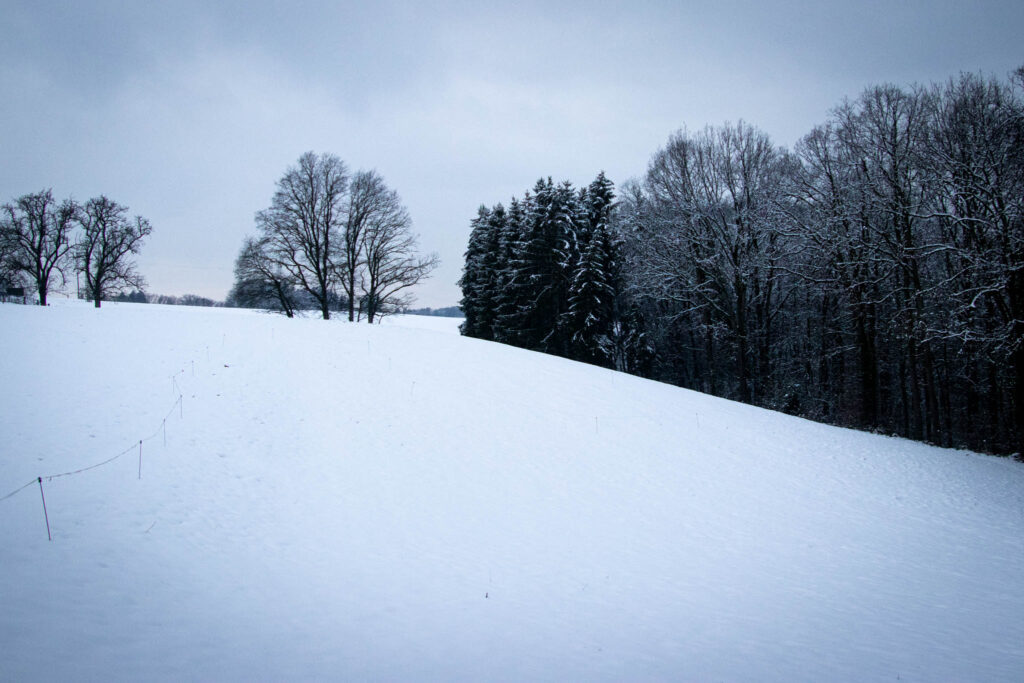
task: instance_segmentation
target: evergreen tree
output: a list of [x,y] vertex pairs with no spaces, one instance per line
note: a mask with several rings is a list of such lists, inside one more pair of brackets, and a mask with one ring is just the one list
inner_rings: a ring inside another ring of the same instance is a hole
[[520,340],[523,347],[563,356],[568,356],[569,336],[564,319],[567,309],[568,293],[573,267],[571,260],[571,247],[575,239],[576,197],[568,181],[557,186],[549,179],[537,182],[534,191],[534,203],[528,219],[528,233],[524,247],[522,266],[524,284],[519,303],[521,315]]
[[481,204],[476,218],[471,222],[471,231],[465,259],[463,275],[459,282],[463,295],[460,306],[466,318],[460,329],[463,335],[473,337],[481,337],[481,330],[479,322],[480,314],[480,284],[483,277],[482,264],[488,238],[490,209]]
[[[591,185],[580,196],[585,219],[580,221],[577,233],[579,255],[569,293],[567,323],[571,341],[571,357],[577,360],[602,365],[611,365],[611,348],[609,341],[620,318],[619,311],[622,294],[621,268],[618,242],[610,226],[614,199],[614,184],[601,172]],[[620,326],[616,334],[624,333]]]
[[494,331],[497,314],[500,280],[500,239],[508,219],[504,207],[499,203],[490,211],[483,236],[484,242],[478,269],[477,294],[477,317],[478,337],[482,339],[495,340]]
[[604,252],[607,241],[604,229],[600,226],[591,235],[576,269],[569,293],[566,321],[571,343],[571,357],[576,360],[596,364],[604,364],[606,358],[601,346],[602,339],[607,337],[611,327],[614,301],[614,294],[605,269],[608,261],[608,255]]
[[524,269],[525,240],[527,216],[531,210],[532,196],[527,192],[522,201],[512,198],[502,231],[498,238],[498,267],[496,273],[496,283],[494,333],[494,340],[522,347],[519,332],[522,326],[523,308],[520,303],[525,297],[526,275]]
[[466,317],[462,334],[603,364],[610,364],[609,338],[616,320],[617,300],[622,290],[617,242],[609,224],[614,200],[614,185],[601,173],[591,186],[577,192],[568,181],[555,185],[551,179],[541,179],[521,201],[513,198],[507,212],[500,203],[492,209],[482,206],[473,221],[463,276],[460,281],[463,291],[462,308]]

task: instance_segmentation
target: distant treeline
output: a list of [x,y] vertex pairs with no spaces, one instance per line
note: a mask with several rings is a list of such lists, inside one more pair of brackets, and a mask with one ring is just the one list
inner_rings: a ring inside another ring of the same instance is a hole
[[[224,303],[213,303],[231,308],[247,308],[273,310],[278,310],[273,301],[265,298],[255,300],[238,296],[238,287],[232,289]],[[464,317],[461,309],[457,306],[436,309],[428,308],[410,309],[402,307],[397,307],[392,311],[389,307],[388,312],[404,314],[449,317]],[[291,295],[292,312],[321,312],[321,305],[315,298],[302,291],[295,291]],[[349,309],[349,299],[343,295],[335,293],[327,297],[329,311],[346,314]],[[354,307],[357,313],[366,305],[362,302],[357,302]]]
[[745,123],[675,133],[654,155],[643,178],[625,183],[616,199],[603,175],[584,190],[542,180],[521,199],[481,209],[472,224],[462,284],[465,334],[564,356],[819,420],[1001,454],[1024,450],[1024,67],[1006,81],[969,74],[930,87],[877,86],[838,107],[790,151],[774,145],[766,134]]
[[175,305],[209,307],[221,307],[226,304],[199,295],[189,294],[178,296],[147,294],[141,291],[136,290],[126,293],[122,293],[108,300],[120,302],[139,303],[148,303],[168,305]]
[[414,315],[461,318],[463,314],[461,310],[458,306],[453,306],[434,309],[428,307],[416,309],[408,309],[404,311],[405,314]]

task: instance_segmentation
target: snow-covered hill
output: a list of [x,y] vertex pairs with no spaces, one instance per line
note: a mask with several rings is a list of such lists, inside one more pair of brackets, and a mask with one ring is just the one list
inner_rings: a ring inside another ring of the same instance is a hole
[[[100,311],[72,302],[46,308],[0,305],[0,497],[26,486],[0,504],[0,680],[840,680],[1024,680],[1024,465],[825,426],[619,374],[452,334],[456,320],[437,330],[416,329],[399,319],[374,327],[220,309],[105,304]],[[53,541],[48,541],[38,481],[41,475]],[[48,479],[118,455],[123,456],[89,471]]]

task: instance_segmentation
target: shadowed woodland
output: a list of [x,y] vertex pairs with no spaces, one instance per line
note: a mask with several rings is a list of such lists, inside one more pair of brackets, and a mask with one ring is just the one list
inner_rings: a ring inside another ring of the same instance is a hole
[[652,157],[645,175],[617,189],[602,174],[586,189],[544,180],[508,205],[483,206],[474,220],[462,279],[464,334],[551,353],[818,420],[952,446],[999,453],[1022,452],[1024,420],[1024,66],[1005,80],[968,74],[928,87],[875,86],[837,107],[790,151],[774,145],[765,133],[744,122],[675,133]]

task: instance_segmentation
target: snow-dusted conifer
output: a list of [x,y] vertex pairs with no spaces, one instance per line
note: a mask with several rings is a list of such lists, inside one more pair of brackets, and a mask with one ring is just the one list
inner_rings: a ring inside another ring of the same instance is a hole
[[501,233],[498,237],[498,256],[497,260],[494,332],[494,340],[519,346],[518,337],[522,308],[519,304],[525,290],[525,272],[523,268],[523,255],[525,251],[525,238],[527,217],[533,200],[531,194],[527,193],[522,201],[512,198]]
[[488,221],[491,211],[485,206],[481,205],[478,210],[477,217],[473,219],[469,241],[465,255],[465,261],[463,275],[459,282],[463,295],[460,305],[465,316],[465,320],[460,329],[463,335],[473,337],[480,337],[480,329],[478,324],[480,299],[480,284],[482,277],[481,266],[488,239],[487,234],[489,227]]
[[501,271],[500,254],[500,241],[508,220],[507,213],[500,202],[489,213],[482,236],[483,240],[477,275],[476,312],[477,337],[493,341],[498,303]]
[[581,220],[577,234],[580,253],[570,286],[566,319],[571,345],[571,356],[576,360],[603,365],[609,363],[608,340],[617,319],[617,301],[622,291],[617,243],[610,229],[610,216],[614,200],[614,186],[601,172],[585,192],[580,193],[586,220]]
[[556,186],[550,178],[537,182],[534,190],[534,203],[527,219],[528,229],[522,263],[523,288],[520,301],[520,346],[559,355],[568,355],[568,337],[563,318],[567,308],[568,292],[573,264],[570,260],[576,210],[575,194],[568,181]]

